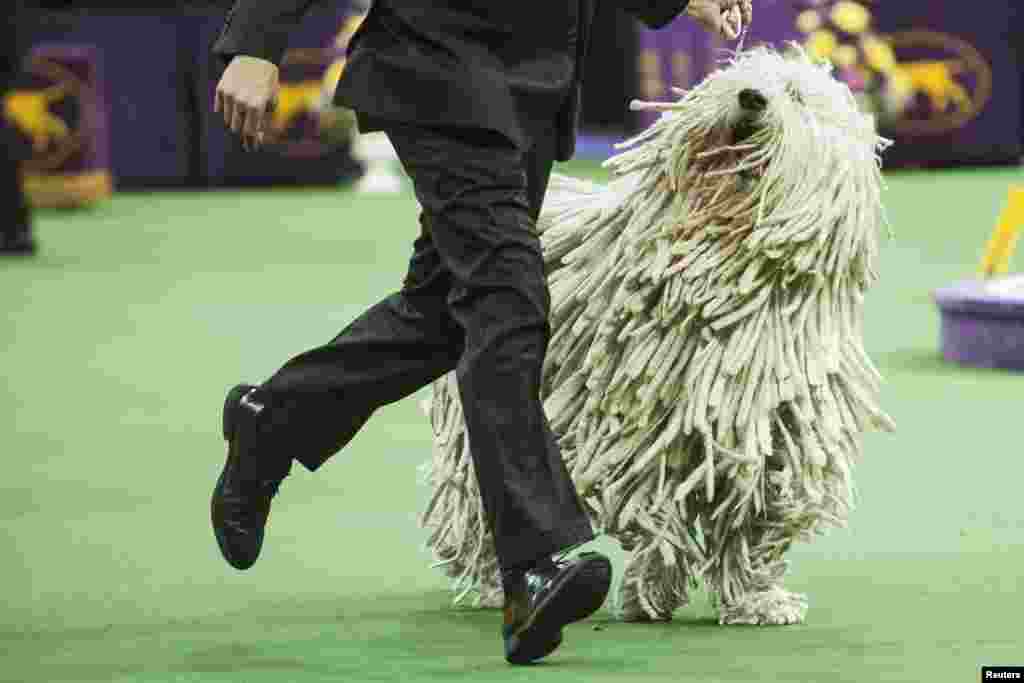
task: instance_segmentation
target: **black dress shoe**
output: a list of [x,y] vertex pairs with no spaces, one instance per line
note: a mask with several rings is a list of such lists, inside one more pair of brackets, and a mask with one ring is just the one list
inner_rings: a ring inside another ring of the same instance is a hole
[[226,561],[234,568],[244,570],[252,566],[260,554],[271,503],[290,466],[290,459],[282,463],[253,462],[254,452],[252,448],[244,448],[241,432],[244,428],[251,436],[260,415],[267,407],[250,385],[237,385],[229,392],[225,401],[222,418],[224,438],[228,444],[227,460],[215,487],[211,502],[211,521],[218,545]]
[[547,656],[562,643],[562,628],[566,625],[589,617],[604,604],[611,586],[612,568],[608,558],[598,553],[583,553],[567,563],[553,563],[546,567],[527,572],[523,580],[522,591],[517,595],[507,596],[504,611],[503,635],[506,660],[511,664],[527,664]]
[[21,256],[29,256],[34,255],[37,251],[37,244],[31,237],[23,234],[19,234],[15,236],[8,236],[0,235],[0,255]]

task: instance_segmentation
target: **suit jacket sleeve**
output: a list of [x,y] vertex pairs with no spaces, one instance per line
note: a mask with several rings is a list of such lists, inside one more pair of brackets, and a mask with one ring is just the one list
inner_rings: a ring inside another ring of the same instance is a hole
[[659,29],[668,25],[687,8],[690,0],[619,0],[619,6],[636,17],[650,29]]
[[225,62],[238,55],[258,57],[279,65],[287,48],[290,34],[316,0],[236,0],[227,15],[220,35],[213,47],[213,52]]

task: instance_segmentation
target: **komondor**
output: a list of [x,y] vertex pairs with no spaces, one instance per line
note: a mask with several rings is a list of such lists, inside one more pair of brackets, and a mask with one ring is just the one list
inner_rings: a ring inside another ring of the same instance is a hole
[[[552,297],[552,334],[541,388],[547,416],[596,528],[631,552],[616,602],[624,620],[665,620],[688,601],[688,591],[704,582],[724,624],[790,624],[804,621],[807,599],[782,587],[790,545],[847,522],[855,496],[852,469],[860,454],[860,435],[871,428],[895,428],[876,401],[882,379],[862,347],[862,310],[865,291],[877,278],[877,251],[885,224],[879,156],[888,144],[831,71],[795,47],[790,55],[763,48],[741,52],[675,103],[632,105],[663,111],[655,125],[618,147],[630,149],[605,162],[613,177],[607,185],[554,175],[539,223]],[[435,436],[434,456],[425,468],[434,491],[422,521],[431,531],[428,544],[454,583],[456,604],[474,592],[477,606],[500,606],[503,600],[492,539],[486,530],[453,373],[435,383],[427,409]]]

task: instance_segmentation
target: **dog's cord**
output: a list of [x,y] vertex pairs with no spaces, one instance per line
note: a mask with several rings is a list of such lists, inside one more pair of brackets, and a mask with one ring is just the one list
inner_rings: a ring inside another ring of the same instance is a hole
[[741,26],[740,36],[739,34],[736,49],[736,53],[742,52],[744,48],[746,38],[749,32],[749,24],[745,24]]

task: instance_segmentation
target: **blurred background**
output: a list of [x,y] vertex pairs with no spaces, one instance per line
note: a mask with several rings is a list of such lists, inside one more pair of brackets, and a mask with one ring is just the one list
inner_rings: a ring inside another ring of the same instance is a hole
[[[417,518],[428,493],[414,468],[430,457],[430,430],[414,399],[382,409],[345,452],[315,477],[296,469],[276,502],[265,555],[252,571],[239,575],[221,560],[209,527],[208,499],[224,457],[218,430],[223,393],[237,381],[261,381],[291,355],[328,340],[363,309],[400,286],[417,229],[417,204],[386,143],[355,131],[350,113],[328,104],[344,65],[344,48],[366,7],[341,0],[321,1],[291,38],[271,144],[258,153],[244,153],[210,111],[218,71],[209,52],[230,3],[48,1],[17,30],[26,50],[3,98],[3,133],[32,210],[7,213],[0,269],[0,575],[0,681],[289,681],[447,680],[471,672],[475,680],[521,680],[498,658],[495,615],[450,607],[445,581],[423,550]],[[573,628],[565,650],[543,675],[572,680],[742,681],[976,681],[981,665],[1022,664],[1019,577],[1024,558],[1023,462],[1017,430],[1024,379],[1018,372],[955,365],[942,355],[943,322],[931,292],[976,274],[987,241],[1002,230],[1004,248],[1019,222],[1006,198],[1024,182],[1024,13],[1017,0],[757,0],[749,44],[795,41],[830,61],[895,145],[886,155],[886,202],[895,235],[882,250],[881,281],[866,300],[867,348],[888,380],[881,401],[899,425],[897,435],[869,435],[858,477],[862,500],[849,528],[794,551],[791,589],[811,594],[808,624],[783,630],[718,629],[707,601],[699,598],[670,624],[639,627],[614,623],[607,614]],[[603,181],[612,145],[652,121],[628,110],[630,99],[671,99],[670,87],[689,88],[707,74],[726,47],[681,18],[660,32],[646,31],[607,3],[599,3],[578,157],[556,170]],[[1024,320],[1004,327],[1008,348],[1024,349]],[[1003,272],[1024,271],[1019,253],[1002,265]]]
[[[42,10],[22,32],[31,50],[4,111],[29,154],[25,167],[27,188],[35,206],[80,205],[107,198],[114,190],[274,185],[342,185],[353,182],[362,170],[351,149],[355,132],[350,117],[326,104],[344,65],[344,49],[366,6],[344,0],[320,1],[293,35],[283,70],[282,104],[274,120],[275,143],[259,155],[244,154],[211,112],[212,93],[220,74],[208,52],[230,3],[225,0],[132,4],[110,0],[44,0]],[[757,5],[758,14],[747,44],[798,42],[837,65],[839,75],[878,118],[884,134],[898,143],[886,158],[888,168],[1016,164],[1024,154],[1022,29],[1019,11],[1008,1],[992,0],[981,13],[968,2],[764,0]],[[631,98],[669,99],[671,86],[687,88],[705,76],[727,45],[706,35],[683,17],[661,32],[643,29],[610,3],[600,3],[589,72],[602,75],[587,82],[580,158],[606,159],[612,143],[652,121],[628,110]]]

